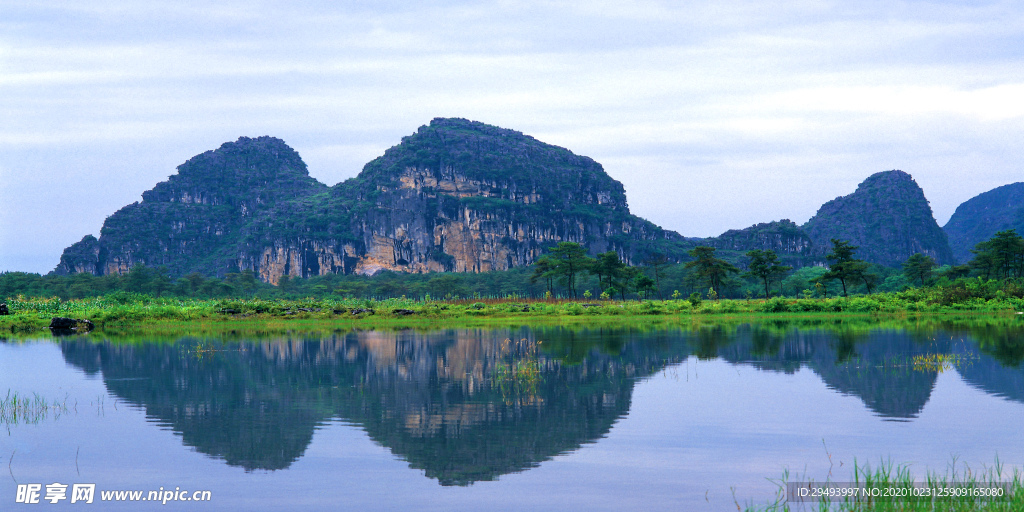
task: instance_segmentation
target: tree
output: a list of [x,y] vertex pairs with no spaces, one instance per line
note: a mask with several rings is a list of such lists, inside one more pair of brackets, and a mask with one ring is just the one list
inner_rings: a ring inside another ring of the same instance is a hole
[[575,242],[560,242],[557,246],[550,249],[550,255],[554,265],[553,270],[562,284],[568,288],[573,299],[577,299],[576,286],[576,280],[579,274],[583,273],[593,266],[593,260],[587,256],[586,248]]
[[853,246],[847,241],[832,238],[833,249],[825,256],[828,263],[829,271],[821,276],[821,279],[831,280],[836,278],[841,283],[844,297],[848,295],[847,290],[847,281],[856,280],[864,280],[866,285],[873,280],[869,277],[865,277],[867,273],[867,263],[862,260],[852,257],[859,246]]
[[639,268],[623,265],[613,282],[613,288],[620,294],[620,300],[625,300],[625,294],[635,289],[637,281],[636,280],[641,273]]
[[765,298],[769,298],[769,283],[786,275],[793,267],[782,265],[776,253],[771,250],[764,251],[756,249],[747,252],[746,255],[750,260],[748,267],[748,272],[744,273],[743,276],[761,279],[764,285]]
[[903,263],[903,274],[911,281],[919,281],[922,287],[932,278],[932,274],[936,264],[935,260],[929,256],[922,253],[917,253],[909,257],[907,261]]
[[634,285],[638,293],[642,293],[645,300],[649,298],[650,292],[654,290],[656,285],[656,282],[648,276],[642,273],[639,273],[634,281]]
[[[439,276],[433,277],[427,282],[427,286],[432,296],[435,297],[449,299],[458,295],[459,289],[461,282],[458,276],[450,274],[443,274]],[[393,289],[381,290],[378,286],[378,294],[392,293]]]
[[975,258],[970,263],[971,267],[983,272],[986,278],[997,278],[1024,277],[1024,239],[1012,229],[998,232],[991,239],[977,244],[971,252],[975,254]]
[[650,268],[653,275],[654,287],[660,300],[662,298],[660,285],[660,281],[665,269],[670,263],[664,254],[656,253],[651,255],[645,260],[645,264]]
[[731,273],[738,273],[740,270],[730,263],[714,256],[715,248],[704,246],[698,246],[687,253],[696,260],[684,264],[686,268],[694,268],[698,277],[705,279],[711,288],[718,296],[719,294],[723,279]]
[[[179,279],[179,282],[183,282],[187,294],[194,296],[198,295],[203,286],[206,281],[205,277],[201,274],[197,272],[193,272]],[[287,280],[288,276],[282,276],[281,279],[285,281],[286,286],[288,282]]]
[[149,287],[155,273],[152,269],[143,265],[135,265],[130,269],[128,273],[123,276],[123,289],[128,292],[145,293],[149,291]]
[[608,252],[598,254],[596,258],[591,265],[588,271],[598,277],[599,284],[603,290],[613,287],[615,283],[621,280],[623,271],[626,266],[620,259],[618,254],[614,251],[606,251]]
[[553,281],[556,276],[555,268],[556,264],[553,259],[548,255],[542,255],[535,263],[534,271],[530,278],[530,283],[535,283],[539,280],[543,279],[546,286],[546,290],[548,294],[553,294]]
[[945,271],[940,270],[939,275],[949,280],[954,280],[969,276],[971,269],[971,265],[957,265],[948,267]]

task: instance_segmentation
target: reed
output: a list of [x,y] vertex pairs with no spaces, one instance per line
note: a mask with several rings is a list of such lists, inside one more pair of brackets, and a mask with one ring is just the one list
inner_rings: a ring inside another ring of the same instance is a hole
[[[842,496],[818,501],[800,502],[787,500],[787,489],[792,480],[788,472],[775,482],[778,486],[778,492],[773,502],[762,506],[747,506],[746,512],[788,512],[792,511],[851,512],[1017,512],[1024,510],[1024,476],[1018,468],[1009,473],[997,459],[995,465],[976,472],[964,465],[958,472],[954,461],[945,475],[929,471],[922,479],[917,479],[907,466],[882,463],[874,467],[855,464],[851,482],[856,487],[876,490],[877,497],[861,497]],[[885,494],[896,494],[887,498]]]
[[0,424],[4,425],[31,424],[39,423],[52,415],[57,417],[68,412],[67,401],[49,400],[35,393],[30,396],[13,391],[8,389],[7,395],[0,401]]

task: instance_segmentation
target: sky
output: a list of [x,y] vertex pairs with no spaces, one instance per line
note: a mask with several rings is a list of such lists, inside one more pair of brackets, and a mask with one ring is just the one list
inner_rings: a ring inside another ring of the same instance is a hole
[[1020,181],[1024,128],[1024,5],[1018,2],[737,0],[707,2],[623,0],[553,1],[225,1],[191,7],[192,2],[92,0],[85,2],[0,0],[0,271],[50,272],[65,247],[99,230],[105,218],[169,176],[188,158],[243,136],[273,135],[298,150],[313,177],[331,186],[357,174],[365,164],[435,117],[460,117],[517,130],[594,159],[624,185],[632,213],[687,236],[715,236],[727,230],[785,218],[803,224],[826,201],[850,193],[870,174],[896,168],[910,173],[924,191],[941,226],[961,202],[994,187]]

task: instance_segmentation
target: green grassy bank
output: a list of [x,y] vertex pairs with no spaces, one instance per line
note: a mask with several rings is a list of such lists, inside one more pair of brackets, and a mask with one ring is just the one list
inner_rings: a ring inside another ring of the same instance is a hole
[[400,298],[383,300],[314,298],[299,300],[251,299],[247,300],[158,298],[128,293],[117,293],[106,296],[82,299],[36,298],[16,297],[5,301],[11,314],[0,316],[0,333],[27,334],[45,332],[53,317],[65,317],[92,321],[99,331],[161,330],[174,331],[202,329],[217,330],[251,328],[275,330],[290,329],[306,326],[348,328],[429,328],[561,323],[569,324],[636,323],[665,325],[758,318],[801,320],[829,318],[867,318],[874,319],[941,316],[1001,316],[1007,321],[1024,320],[1017,312],[1024,309],[1024,300],[1015,297],[971,298],[960,302],[944,303],[900,293],[829,299],[709,300],[689,299],[630,301],[503,300],[427,301]]

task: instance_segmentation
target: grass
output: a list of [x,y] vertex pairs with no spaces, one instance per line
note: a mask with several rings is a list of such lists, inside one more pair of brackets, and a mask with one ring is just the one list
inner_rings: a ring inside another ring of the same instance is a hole
[[[976,472],[967,467],[958,472],[953,464],[948,472],[942,475],[932,472],[925,474],[923,480],[917,480],[907,465],[896,466],[891,463],[882,463],[875,467],[854,464],[853,480],[831,489],[835,498],[801,502],[789,495],[808,483],[792,481],[787,473],[775,483],[780,487],[775,501],[763,506],[747,506],[746,512],[779,512],[800,511],[859,512],[863,511],[884,512],[950,511],[963,512],[1018,512],[1024,509],[1024,475],[1016,468],[1010,475],[997,460],[995,466]],[[869,493],[878,497],[861,497],[841,496],[854,489],[859,493]],[[813,482],[814,486],[838,485],[838,482]],[[898,497],[884,497],[885,494],[894,494]]]
[[492,374],[492,381],[501,392],[505,402],[511,404],[514,398],[526,397],[529,401],[536,397],[537,387],[542,377],[538,352],[540,341],[535,342],[525,339],[515,342],[510,339],[506,339],[499,348],[499,357],[495,364],[494,370]]
[[7,396],[0,400],[0,425],[37,424],[43,421],[51,415],[57,417],[68,412],[66,401],[48,400],[35,393],[29,396],[8,390]]
[[400,298],[383,300],[312,298],[300,300],[240,299],[234,300],[158,298],[135,294],[67,300],[18,296],[7,300],[11,315],[0,316],[0,332],[21,333],[44,332],[52,317],[59,316],[90,320],[102,331],[169,325],[226,324],[240,323],[268,325],[294,321],[323,322],[353,326],[427,325],[441,323],[465,326],[486,325],[492,321],[520,321],[529,323],[566,322],[612,322],[618,319],[693,321],[713,317],[717,319],[739,316],[760,316],[776,318],[816,318],[855,315],[877,318],[940,314],[1013,316],[1024,304],[1013,298],[948,305],[926,303],[891,294],[849,298],[817,299],[724,300],[692,302],[688,300],[602,301],[531,300],[527,299],[437,301]]

